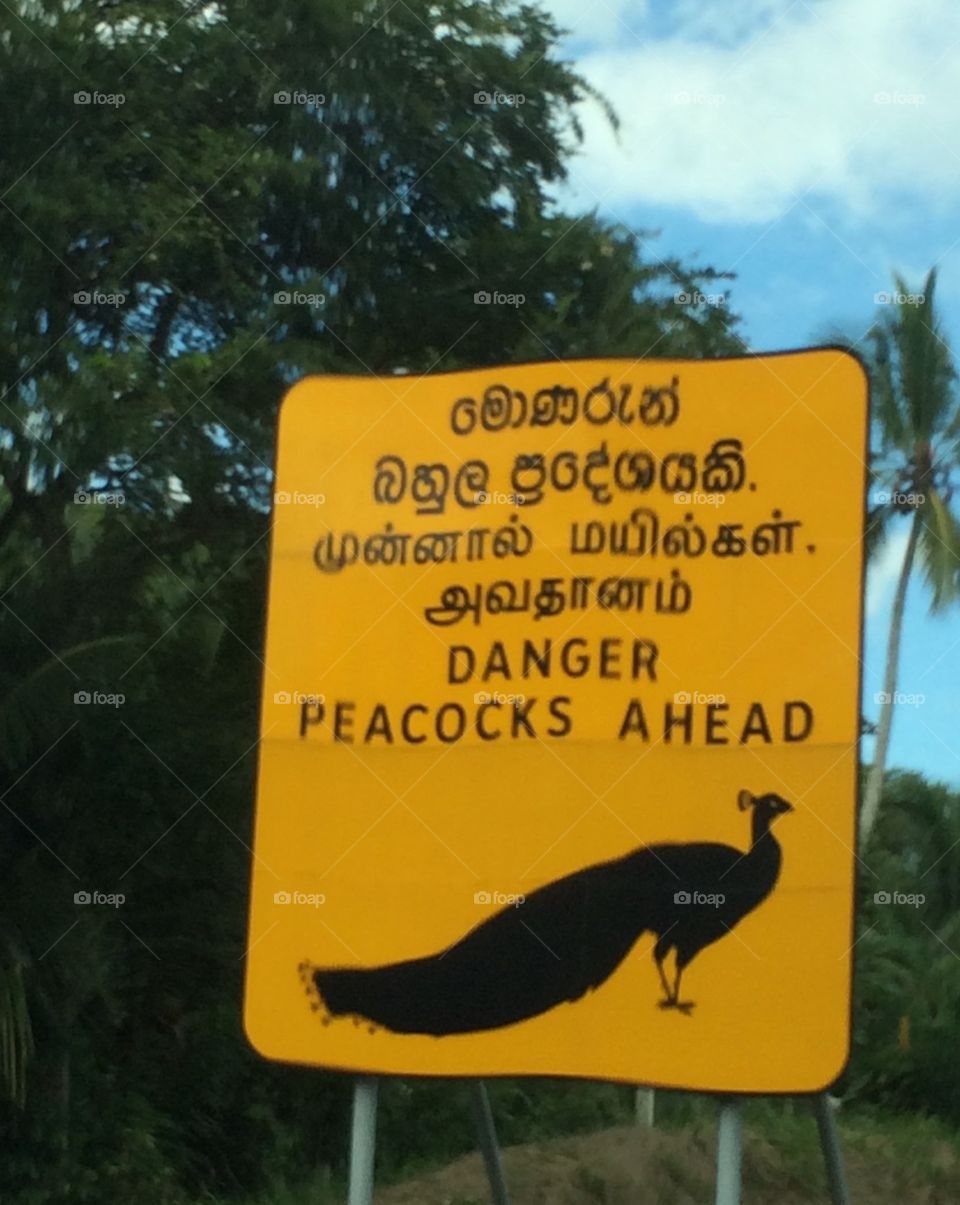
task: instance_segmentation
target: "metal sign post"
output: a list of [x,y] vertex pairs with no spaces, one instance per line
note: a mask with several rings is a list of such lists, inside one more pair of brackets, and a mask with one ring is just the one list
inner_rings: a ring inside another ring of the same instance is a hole
[[813,1098],[813,1106],[816,1118],[826,1167],[828,1183],[832,1205],[850,1205],[850,1199],[846,1183],[837,1129],[832,1106],[827,1093],[820,1093]]
[[[742,1173],[742,1129],[741,1104],[739,1098],[731,1097],[721,1101],[718,1134],[717,1176],[715,1205],[740,1205]],[[838,1134],[832,1107],[826,1092],[811,1097],[826,1168],[831,1205],[851,1205],[846,1183]]]
[[355,1081],[352,1117],[348,1205],[372,1205],[373,1195],[377,1112],[378,1082],[376,1078],[360,1078]]
[[493,1116],[485,1083],[478,1080],[473,1084],[473,1106],[479,1146],[484,1160],[494,1205],[510,1205],[509,1197],[503,1173]]
[[741,1105],[737,1097],[723,1099],[720,1109],[718,1141],[716,1196],[716,1205],[740,1205],[741,1197],[742,1137]]
[[[349,1176],[348,1205],[372,1205],[373,1199],[378,1083],[377,1078],[365,1077],[356,1080],[353,1100]],[[492,1112],[484,1082],[479,1080],[472,1083],[472,1101],[479,1146],[485,1165],[490,1186],[492,1205],[511,1205],[503,1173]]]
[[635,1097],[635,1112],[637,1124],[651,1129],[655,1122],[655,1088],[637,1087]]

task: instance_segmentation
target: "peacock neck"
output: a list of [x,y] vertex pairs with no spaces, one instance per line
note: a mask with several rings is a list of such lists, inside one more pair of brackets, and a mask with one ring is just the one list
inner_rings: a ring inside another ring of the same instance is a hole
[[767,846],[777,845],[771,831],[771,817],[754,810],[752,821],[752,848],[762,849]]

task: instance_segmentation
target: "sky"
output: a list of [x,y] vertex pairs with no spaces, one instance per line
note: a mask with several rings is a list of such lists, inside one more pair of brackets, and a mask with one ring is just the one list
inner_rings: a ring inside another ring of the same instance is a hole
[[[960,7],[952,0],[598,0],[546,0],[544,5],[567,31],[562,52],[611,101],[623,124],[616,136],[596,103],[580,108],[586,138],[558,200],[569,211],[593,209],[635,231],[660,231],[659,237],[645,243],[645,253],[733,271],[729,304],[744,320],[740,331],[755,352],[804,347],[840,331],[859,339],[888,303],[895,271],[918,293],[930,266],[938,269],[937,295],[947,340],[960,349]],[[960,788],[957,672],[960,659],[960,607],[932,618],[919,576],[908,594],[898,689],[907,698],[896,710],[888,765],[915,769]],[[896,530],[868,574],[863,712],[876,719],[892,599],[907,536]]]

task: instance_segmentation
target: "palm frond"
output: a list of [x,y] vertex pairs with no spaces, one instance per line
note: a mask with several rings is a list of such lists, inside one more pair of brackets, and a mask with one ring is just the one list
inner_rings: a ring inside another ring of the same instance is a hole
[[921,516],[921,534],[919,552],[926,581],[931,593],[931,612],[938,611],[957,599],[960,594],[960,521],[952,512],[940,493],[933,490],[927,497]]
[[866,555],[869,561],[876,558],[885,544],[894,518],[894,512],[886,502],[868,506],[864,534]]
[[894,340],[891,323],[877,323],[868,336],[870,350],[871,401],[874,421],[879,437],[881,450],[904,447],[906,426],[898,402],[898,393],[896,385]]
[[[935,308],[936,270],[931,268],[923,287],[922,300],[899,302],[890,318],[897,352],[901,406],[908,424],[908,435],[914,443],[931,443],[954,418],[953,383],[956,377],[951,353]],[[896,290],[903,297],[911,297],[910,288],[901,276],[894,275]]]

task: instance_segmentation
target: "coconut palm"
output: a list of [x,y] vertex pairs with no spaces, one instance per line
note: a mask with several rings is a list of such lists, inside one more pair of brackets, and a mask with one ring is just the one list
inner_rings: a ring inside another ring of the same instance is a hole
[[878,812],[897,690],[899,659],[906,595],[916,567],[922,570],[930,596],[931,611],[940,611],[957,598],[960,566],[960,522],[951,508],[958,457],[960,424],[954,363],[935,308],[936,269],[930,269],[921,294],[911,295],[902,277],[894,276],[896,304],[869,334],[874,432],[872,475],[877,500],[868,517],[868,547],[874,554],[892,530],[910,524],[892,607],[874,759],[867,778],[860,823],[862,837],[868,836]]

